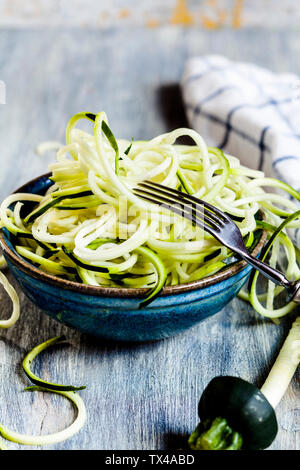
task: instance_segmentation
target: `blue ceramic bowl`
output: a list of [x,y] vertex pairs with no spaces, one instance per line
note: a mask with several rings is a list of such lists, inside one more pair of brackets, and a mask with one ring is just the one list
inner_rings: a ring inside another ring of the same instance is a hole
[[[156,340],[172,336],[193,326],[218,312],[235,297],[250,275],[251,267],[243,261],[236,262],[218,273],[201,280],[185,284],[165,287],[160,295],[150,305],[143,309],[139,309],[140,300],[145,296],[146,290],[141,288],[111,288],[90,286],[62,279],[43,272],[19,256],[14,249],[11,236],[7,230],[3,229],[0,233],[0,244],[3,249],[3,253],[12,274],[29,299],[53,318],[66,325],[92,335],[120,341],[140,341]],[[43,194],[52,183],[49,179],[49,175],[44,175],[19,188],[16,192]],[[266,234],[262,233],[259,241],[252,254],[257,256],[264,243]]]

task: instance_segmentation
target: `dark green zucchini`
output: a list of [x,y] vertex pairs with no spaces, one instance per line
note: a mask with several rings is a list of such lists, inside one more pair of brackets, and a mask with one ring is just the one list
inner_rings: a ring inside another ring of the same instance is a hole
[[[210,450],[230,449],[230,450],[242,448],[243,449],[261,450],[270,446],[277,434],[278,428],[276,416],[274,409],[259,389],[254,385],[238,377],[226,376],[217,376],[206,387],[200,399],[198,407],[198,412],[202,425],[198,425],[196,429],[189,439],[189,445],[194,449],[202,450],[210,448]],[[236,443],[237,447],[232,444]]]

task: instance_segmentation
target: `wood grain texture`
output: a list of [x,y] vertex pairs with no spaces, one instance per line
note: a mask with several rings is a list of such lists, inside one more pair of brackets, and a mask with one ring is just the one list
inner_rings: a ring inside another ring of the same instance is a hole
[[[20,292],[22,316],[16,325],[8,330],[0,330],[0,422],[18,431],[35,434],[54,432],[71,423],[74,411],[68,401],[56,395],[22,392],[29,383],[20,366],[25,353],[37,344],[63,332],[71,342],[46,352],[35,363],[35,372],[50,380],[88,386],[80,393],[86,403],[88,418],[84,429],[74,437],[48,449],[178,449],[197,423],[197,404],[203,388],[215,375],[224,374],[238,375],[261,386],[279,350],[291,321],[286,317],[278,326],[261,318],[245,303],[237,299],[214,317],[173,338],[144,344],[119,344],[92,338],[63,326],[40,311]],[[96,29],[0,30],[0,78],[6,83],[7,105],[0,105],[0,156],[0,199],[31,178],[45,172],[54,155],[37,156],[33,150],[40,141],[51,139],[63,141],[66,122],[72,114],[82,110],[106,111],[115,134],[129,138],[149,138],[180,125],[186,125],[178,86],[186,58],[194,54],[220,53],[237,60],[249,60],[269,67],[273,70],[300,73],[298,34],[293,32],[223,31],[212,33],[168,27],[152,30],[122,27],[100,31]],[[298,370],[287,393],[277,409],[280,431],[270,449],[300,450],[299,415],[299,398],[300,376]],[[0,318],[9,317],[10,302],[1,290]],[[25,447],[7,443],[13,450]],[[268,50],[261,47],[268,43]]]

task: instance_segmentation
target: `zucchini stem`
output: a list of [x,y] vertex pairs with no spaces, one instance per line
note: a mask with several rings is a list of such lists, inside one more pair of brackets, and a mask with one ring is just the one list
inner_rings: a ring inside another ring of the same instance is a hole
[[300,315],[293,323],[288,335],[272,368],[265,382],[261,388],[261,391],[265,396],[273,407],[276,408],[276,407],[285,393],[292,378],[300,362]]

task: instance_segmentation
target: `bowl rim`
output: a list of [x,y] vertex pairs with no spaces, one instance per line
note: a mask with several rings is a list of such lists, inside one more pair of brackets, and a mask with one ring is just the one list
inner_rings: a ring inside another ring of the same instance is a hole
[[[34,278],[49,284],[68,290],[74,291],[79,293],[102,297],[116,297],[137,298],[144,297],[149,288],[126,288],[93,286],[61,278],[47,273],[37,268],[16,254],[8,245],[6,241],[4,232],[0,228],[0,245],[2,248],[4,256],[9,258],[9,260],[23,272]],[[249,265],[246,261],[241,260],[218,272],[205,278],[187,283],[169,286],[165,286],[161,291],[160,296],[165,296],[174,295],[201,289],[217,284],[232,277],[240,272]],[[17,189],[12,194],[26,192],[26,187],[36,184],[39,180],[48,178],[53,173],[49,172],[29,181]],[[260,252],[266,240],[267,234],[266,230],[262,230],[262,234],[259,240],[251,254],[255,257]]]

